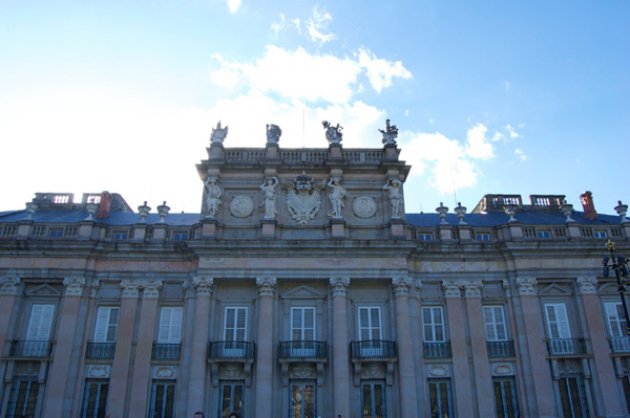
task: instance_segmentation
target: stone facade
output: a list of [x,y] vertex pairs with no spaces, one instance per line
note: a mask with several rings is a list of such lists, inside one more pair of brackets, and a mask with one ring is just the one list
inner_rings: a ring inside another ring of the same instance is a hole
[[226,417],[234,410],[243,418],[345,418],[630,416],[630,344],[614,274],[602,278],[602,259],[608,237],[618,242],[617,253],[630,253],[630,226],[624,214],[586,219],[559,196],[532,196],[528,205],[517,195],[487,195],[470,214],[460,204],[452,213],[441,203],[434,214],[405,213],[403,186],[410,169],[400,158],[390,124],[381,149],[343,149],[340,132],[326,149],[281,149],[279,127],[270,124],[266,148],[224,148],[227,129],[217,125],[206,158],[198,166],[203,201],[200,214],[171,214],[165,202],[153,213],[146,203],[135,212],[116,193],[86,194],[79,204],[68,194],[38,193],[25,210],[0,213],[0,417],[192,417],[195,411],[204,411],[207,417]]

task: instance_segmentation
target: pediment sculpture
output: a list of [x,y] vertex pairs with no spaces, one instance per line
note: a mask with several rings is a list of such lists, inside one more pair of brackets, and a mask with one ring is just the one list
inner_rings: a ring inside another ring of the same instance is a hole
[[313,220],[319,211],[321,204],[321,197],[319,191],[314,188],[312,178],[303,173],[296,178],[293,189],[288,191],[287,198],[287,206],[290,216],[300,225],[304,225]]

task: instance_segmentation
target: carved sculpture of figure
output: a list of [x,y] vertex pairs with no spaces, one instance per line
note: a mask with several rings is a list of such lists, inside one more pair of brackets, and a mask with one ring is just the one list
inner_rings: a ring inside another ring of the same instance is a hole
[[387,191],[390,203],[391,209],[391,218],[400,218],[401,216],[400,212],[403,205],[402,187],[402,183],[400,180],[393,178],[395,179],[389,179],[383,187],[383,190]]
[[390,119],[386,119],[386,130],[378,129],[382,134],[382,143],[385,145],[396,145],[396,140],[398,133],[398,128],[394,125],[390,125]]
[[264,200],[261,204],[262,207],[263,205],[265,210],[264,217],[266,219],[274,219],[276,216],[276,198],[277,194],[275,189],[279,181],[277,177],[273,176],[274,177],[267,177],[263,183],[260,187],[263,192]]
[[267,143],[270,144],[277,144],[279,141],[282,131],[278,125],[272,124],[267,124],[266,127],[267,139]]
[[332,126],[328,121],[323,121],[322,124],[326,132],[326,138],[330,144],[340,144],[342,139],[342,135],[341,130],[342,132],[343,127],[338,124],[336,126]]
[[344,206],[343,198],[345,198],[346,190],[341,186],[339,177],[331,177],[326,185],[332,189],[329,193],[329,199],[331,203],[332,212],[331,215],[332,218],[338,219],[342,218],[342,210]]
[[220,120],[217,124],[216,128],[212,128],[211,139],[211,143],[217,143],[222,144],[228,133],[228,125],[224,128],[221,127],[221,123]]
[[206,198],[207,214],[211,217],[216,217],[221,201],[222,190],[218,184],[218,178],[213,176],[211,178],[210,176],[205,180]]

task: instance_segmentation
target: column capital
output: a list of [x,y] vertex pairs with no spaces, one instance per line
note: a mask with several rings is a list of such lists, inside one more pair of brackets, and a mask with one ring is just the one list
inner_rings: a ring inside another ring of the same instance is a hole
[[537,292],[536,287],[537,283],[537,279],[533,277],[517,277],[515,282],[518,289],[519,296],[536,296]]
[[331,288],[333,296],[347,296],[347,289],[350,283],[350,277],[331,277],[329,280],[329,284]]
[[579,288],[580,294],[597,294],[597,289],[596,285],[597,283],[597,278],[590,276],[583,276],[577,277],[577,281]]
[[163,281],[159,279],[147,279],[141,281],[140,285],[143,289],[143,298],[159,298],[159,291],[162,287]]
[[207,276],[193,276],[193,286],[195,289],[197,296],[212,296],[214,289],[214,278]]
[[17,276],[0,276],[0,295],[17,295],[19,288],[20,282],[20,278]]
[[446,298],[457,298],[461,297],[460,287],[459,280],[455,280],[449,279],[451,280],[442,280],[442,288],[444,289],[444,293]]
[[137,281],[129,279],[125,279],[120,282],[120,285],[123,289],[122,298],[138,298],[139,294],[139,291],[141,287]]
[[64,278],[63,283],[66,287],[65,292],[65,296],[82,296],[84,287],[86,282],[84,277],[78,277],[70,277]]
[[256,283],[258,290],[259,296],[274,296],[275,288],[278,280],[274,277],[265,276],[263,277],[256,277]]
[[392,284],[394,291],[395,296],[406,296],[409,294],[409,290],[413,282],[409,276],[398,276],[392,278]]
[[482,292],[483,284],[482,280],[475,280],[463,279],[459,280],[460,286],[464,289],[465,297],[470,298],[479,298],[482,296]]

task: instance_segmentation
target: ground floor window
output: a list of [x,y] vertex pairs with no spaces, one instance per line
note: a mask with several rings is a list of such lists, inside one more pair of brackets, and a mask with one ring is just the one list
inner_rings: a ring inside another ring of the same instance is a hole
[[88,379],[86,382],[84,391],[81,418],[106,418],[106,406],[108,391],[108,380],[102,380]]
[[385,391],[385,382],[380,380],[375,381],[363,381],[361,385],[361,391],[362,418],[386,418]]
[[519,417],[517,395],[514,377],[503,377],[501,378],[493,378],[493,384],[494,388],[496,409],[498,418],[515,418]]
[[35,416],[35,412],[39,390],[39,384],[35,377],[29,377],[25,378],[18,378],[13,382],[6,418],[20,418],[24,417]]
[[431,418],[453,418],[454,416],[453,410],[452,391],[450,379],[428,379],[429,395],[429,401]]
[[152,384],[151,397],[151,407],[149,417],[152,418],[171,418],[175,417],[175,380],[154,380]]
[[568,418],[589,418],[589,414],[586,397],[586,393],[583,380],[581,376],[574,376],[570,377],[564,377],[558,380],[559,386],[560,398],[562,409],[563,417]]
[[290,386],[290,418],[316,418],[316,404],[315,400],[316,392],[316,381],[291,381]]
[[231,413],[236,413],[240,417],[242,417],[243,403],[243,382],[222,382],[221,387],[221,403],[219,416],[222,418],[228,418]]

